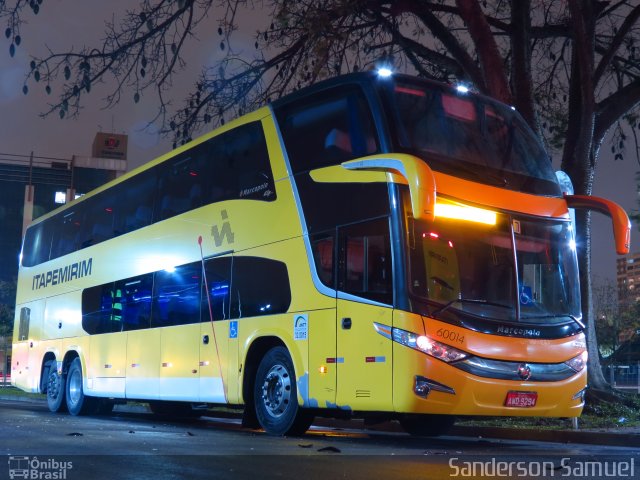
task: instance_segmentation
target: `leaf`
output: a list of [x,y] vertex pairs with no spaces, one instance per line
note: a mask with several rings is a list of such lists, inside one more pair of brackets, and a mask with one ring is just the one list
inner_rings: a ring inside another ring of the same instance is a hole
[[14,40],[17,46],[19,46],[21,42],[21,36],[19,35],[17,35]]
[[28,87],[27,85],[23,85],[23,86],[22,90],[24,95],[28,94]]
[[218,34],[221,35],[223,34],[223,30],[220,26],[218,29]]
[[10,28],[6,28],[5,32],[5,36],[7,39],[11,37],[12,33],[12,29]]
[[141,62],[141,66],[144,68],[146,68],[147,64],[147,60],[146,57],[142,57]]
[[40,8],[38,4],[34,4],[32,8],[35,15],[36,15],[40,12],[39,11]]
[[68,65],[64,67],[64,74],[65,80],[69,80],[69,79],[71,75],[71,71]]
[[9,51],[11,57],[14,57],[15,53],[15,44],[12,43],[10,46]]
[[45,88],[45,90],[48,95],[51,94],[52,89],[51,89],[50,85],[47,85]]
[[140,99],[140,95],[137,91],[134,95],[134,103],[138,103]]
[[146,72],[144,68],[141,68],[140,70],[140,74],[142,78],[144,78],[146,74]]
[[37,69],[34,73],[34,78],[36,82],[39,82],[41,77],[40,74],[40,73]]
[[36,63],[33,59],[30,63],[30,67],[32,71],[33,70],[36,68]]
[[65,115],[65,111],[61,109],[59,112],[59,115],[60,119],[63,119]]
[[225,44],[226,43],[222,42],[220,44],[220,49],[223,50],[225,49]]
[[176,44],[174,42],[171,46],[171,50],[174,55],[175,55],[178,49]]

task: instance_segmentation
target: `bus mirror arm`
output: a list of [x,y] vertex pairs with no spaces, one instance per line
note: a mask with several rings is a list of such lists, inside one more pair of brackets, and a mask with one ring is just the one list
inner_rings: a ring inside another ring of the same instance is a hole
[[609,216],[612,220],[616,250],[619,255],[623,255],[629,253],[630,247],[630,237],[631,225],[627,214],[623,208],[616,203],[599,197],[580,195],[566,195],[565,193],[564,197],[569,208],[584,209],[594,210]]
[[434,221],[435,217],[436,189],[434,173],[430,167],[422,160],[415,156],[404,154],[394,154],[392,158],[386,155],[374,155],[341,163],[342,167],[349,170],[382,170],[388,172],[400,174],[408,182],[413,216],[416,220]]

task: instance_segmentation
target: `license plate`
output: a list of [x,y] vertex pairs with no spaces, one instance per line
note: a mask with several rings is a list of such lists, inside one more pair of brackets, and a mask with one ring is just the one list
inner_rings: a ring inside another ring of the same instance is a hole
[[510,390],[507,394],[504,406],[511,407],[516,407],[523,408],[534,407],[536,404],[538,395],[537,392],[511,391]]

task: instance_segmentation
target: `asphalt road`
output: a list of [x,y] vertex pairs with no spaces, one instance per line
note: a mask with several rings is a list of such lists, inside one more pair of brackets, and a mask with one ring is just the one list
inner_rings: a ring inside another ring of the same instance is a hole
[[208,417],[186,420],[167,421],[146,413],[118,412],[104,417],[73,417],[66,414],[51,414],[42,403],[2,400],[0,404],[0,452],[5,455],[5,461],[0,460],[0,478],[30,478],[75,480],[96,479],[228,479],[299,478],[303,480],[318,479],[413,479],[482,478],[489,476],[502,478],[640,478],[640,448],[550,443],[521,440],[495,440],[463,437],[417,438],[401,433],[325,427],[314,427],[303,437],[272,437],[260,432],[241,428],[238,420]]

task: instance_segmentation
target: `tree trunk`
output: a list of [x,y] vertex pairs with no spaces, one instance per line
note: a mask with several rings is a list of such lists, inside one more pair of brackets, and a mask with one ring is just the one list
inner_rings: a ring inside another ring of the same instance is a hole
[[[568,0],[573,33],[572,70],[570,93],[571,115],[570,115],[562,167],[569,175],[574,185],[577,194],[588,195],[592,193],[597,147],[594,143],[595,107],[594,78],[595,21],[591,2],[583,2],[579,0]],[[588,382],[593,389],[608,390],[608,385],[602,373],[593,310],[591,274],[591,255],[590,212],[586,211],[576,211],[579,273],[581,289],[583,320],[586,326],[587,350],[589,354],[588,367]]]
[[587,365],[588,371],[588,383],[591,389],[600,390],[608,390],[609,386],[602,371],[600,359],[596,329],[596,318],[594,314],[592,290],[591,263],[591,212],[587,210],[576,211],[576,216],[578,243],[578,253],[579,275],[581,287],[581,304],[583,315],[583,320],[586,326],[586,332],[587,350],[589,354]]

